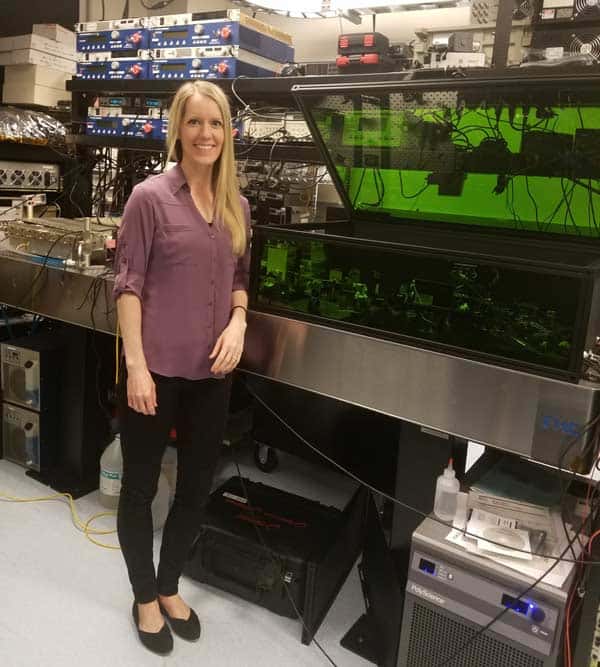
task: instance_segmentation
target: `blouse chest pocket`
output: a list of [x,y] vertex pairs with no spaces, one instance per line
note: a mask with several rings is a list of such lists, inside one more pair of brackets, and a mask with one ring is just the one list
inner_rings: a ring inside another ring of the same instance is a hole
[[197,265],[202,262],[203,248],[202,233],[199,226],[187,223],[166,223],[162,225],[162,232],[157,250],[162,259],[166,264],[173,265],[181,264],[188,265]]

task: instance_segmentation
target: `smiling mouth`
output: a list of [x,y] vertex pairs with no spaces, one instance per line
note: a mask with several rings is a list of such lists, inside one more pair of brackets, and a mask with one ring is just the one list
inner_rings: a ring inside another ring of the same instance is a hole
[[194,144],[194,147],[201,150],[210,150],[216,147],[213,145],[206,145]]

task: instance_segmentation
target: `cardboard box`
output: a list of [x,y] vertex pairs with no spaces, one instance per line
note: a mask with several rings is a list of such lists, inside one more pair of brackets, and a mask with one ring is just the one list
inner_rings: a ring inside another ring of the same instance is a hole
[[58,101],[68,99],[70,94],[63,90],[40,85],[28,86],[17,85],[13,84],[9,85],[4,84],[2,91],[2,102],[8,104],[28,104],[46,106],[56,106]]
[[74,32],[65,28],[58,24],[34,24],[32,28],[32,33],[48,39],[62,43],[71,49],[75,51],[76,37]]
[[41,65],[72,74],[76,74],[76,62],[40,51],[31,49],[22,49],[13,51],[0,52],[0,65],[13,65],[30,64]]
[[30,34],[17,36],[0,38],[0,52],[10,52],[18,50],[22,50],[31,49],[44,52],[48,54],[63,58],[63,59],[76,60],[76,54],[75,49],[60,42],[43,37],[39,35]]
[[9,65],[5,67],[4,74],[4,84],[10,86],[17,85],[28,87],[36,85],[65,90],[66,88],[65,82],[71,79],[70,73],[40,65],[25,64],[27,65]]

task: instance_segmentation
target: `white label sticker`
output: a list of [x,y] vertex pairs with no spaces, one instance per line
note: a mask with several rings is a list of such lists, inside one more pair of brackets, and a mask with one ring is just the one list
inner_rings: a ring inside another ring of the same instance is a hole
[[109,496],[116,496],[120,495],[121,485],[121,475],[118,473],[109,472],[105,471],[101,471],[100,478],[100,492]]
[[564,53],[564,47],[549,47],[545,49],[545,56],[547,60],[559,59],[563,57]]

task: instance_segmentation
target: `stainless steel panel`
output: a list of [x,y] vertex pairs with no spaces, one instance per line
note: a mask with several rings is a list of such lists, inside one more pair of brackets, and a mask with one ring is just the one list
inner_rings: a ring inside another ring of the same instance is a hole
[[114,333],[116,325],[116,316],[111,294],[113,283],[100,276],[103,268],[95,268],[78,271],[53,267],[44,267],[38,263],[6,253],[0,253],[0,302],[18,308],[62,321],[108,333]]
[[[598,414],[600,387],[587,383],[573,384],[404,345],[276,316],[251,312],[249,322],[246,347],[242,368],[250,372],[431,428],[555,465],[559,464],[561,452],[587,422]],[[590,439],[587,433],[569,453],[564,465],[574,462]]]

